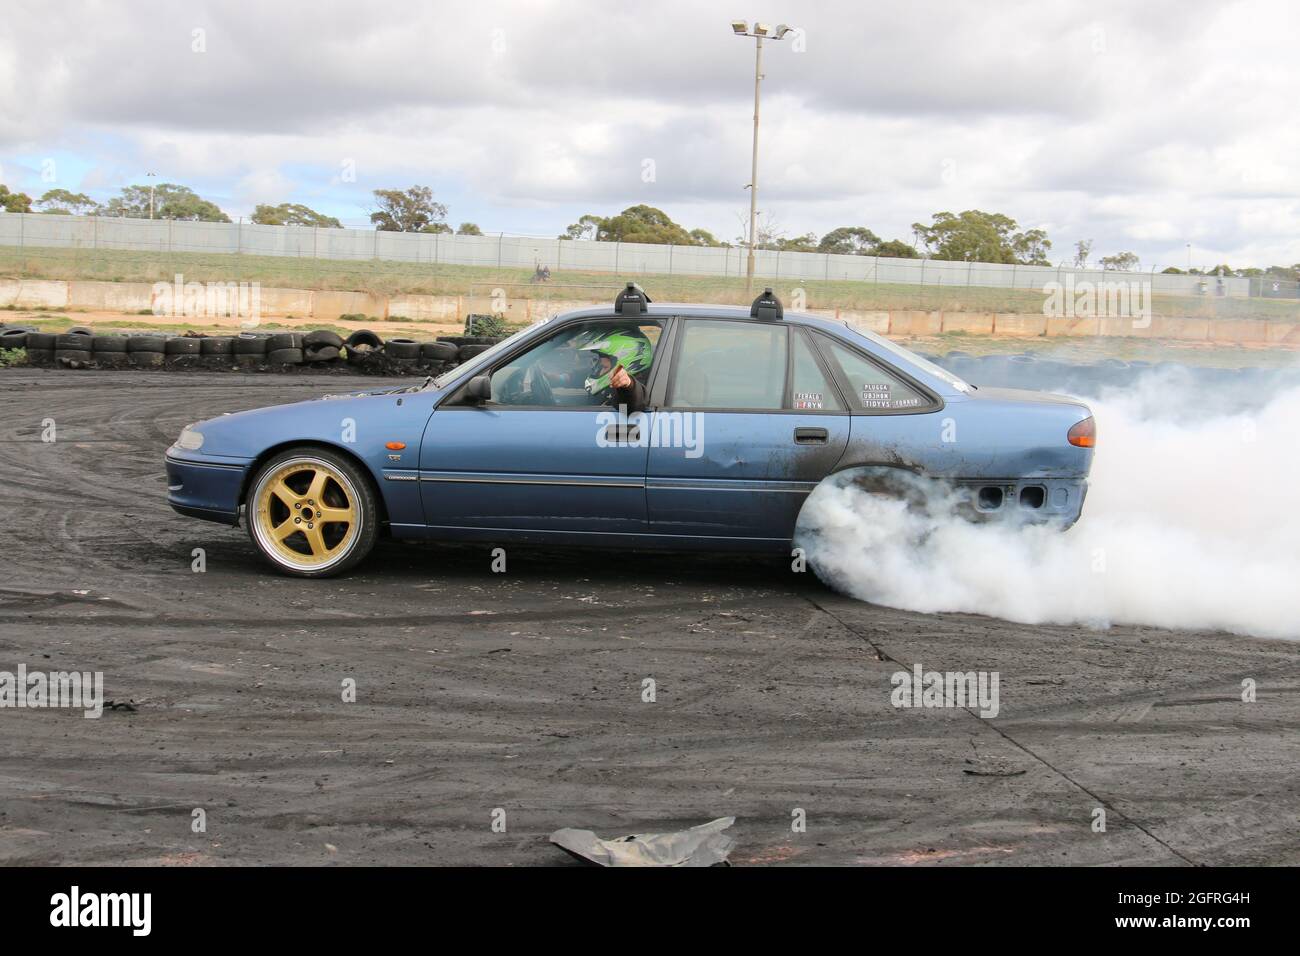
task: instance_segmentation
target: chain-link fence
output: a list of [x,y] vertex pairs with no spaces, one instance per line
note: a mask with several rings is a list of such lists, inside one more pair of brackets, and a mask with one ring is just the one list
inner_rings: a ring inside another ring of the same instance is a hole
[[[122,281],[171,281],[174,272],[202,281],[256,281],[267,287],[363,290],[383,294],[488,294],[496,286],[536,299],[605,299],[624,278],[642,278],[658,300],[744,302],[747,249],[590,241],[502,235],[468,236],[304,227],[0,213],[0,273],[20,277]],[[1031,312],[1100,307],[1105,296],[1137,295],[1159,315],[1300,319],[1300,292],[1296,282],[1268,276],[1251,278],[1108,271],[1006,264],[757,250],[756,282],[773,285],[784,298],[814,309],[920,309]]]
[[[539,268],[635,275],[745,276],[747,251],[744,247],[708,247],[572,240],[508,235],[470,236],[306,227],[26,214],[0,214],[0,244],[11,246],[253,255],[338,260],[365,260],[504,268]],[[1150,282],[1154,294],[1297,297],[1297,283],[1269,277],[1244,278],[1167,274],[1159,272],[1120,273],[1058,267],[759,250],[755,254],[755,275],[764,280],[810,280],[1041,290],[1047,282],[1135,279]]]

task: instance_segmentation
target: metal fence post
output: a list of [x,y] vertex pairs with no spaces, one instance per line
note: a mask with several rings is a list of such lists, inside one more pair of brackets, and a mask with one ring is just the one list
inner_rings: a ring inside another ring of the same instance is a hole
[[617,240],[615,243],[615,248],[614,269],[615,273],[619,273],[619,260],[620,244]]
[[504,233],[503,232],[498,235],[498,270],[500,270],[502,266],[502,250]]
[[668,266],[668,274],[673,276],[673,244],[669,243],[668,246],[669,257]]

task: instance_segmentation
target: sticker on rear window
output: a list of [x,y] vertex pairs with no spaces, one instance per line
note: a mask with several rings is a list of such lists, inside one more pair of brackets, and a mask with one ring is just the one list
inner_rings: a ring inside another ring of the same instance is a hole
[[899,409],[911,407],[917,407],[922,404],[922,400],[910,393],[910,389],[905,391],[905,397],[895,397],[893,383],[867,383],[862,385],[861,401],[864,408],[890,409]]

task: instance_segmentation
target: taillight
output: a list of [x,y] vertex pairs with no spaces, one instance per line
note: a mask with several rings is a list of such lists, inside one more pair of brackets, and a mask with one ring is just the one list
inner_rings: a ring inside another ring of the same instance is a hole
[[1094,448],[1096,441],[1096,430],[1095,421],[1091,416],[1071,426],[1067,434],[1067,440],[1074,446],[1086,448]]

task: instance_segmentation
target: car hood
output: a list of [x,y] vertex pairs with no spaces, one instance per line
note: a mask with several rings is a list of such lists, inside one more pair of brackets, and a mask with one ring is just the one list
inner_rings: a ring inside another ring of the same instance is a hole
[[317,397],[287,404],[269,406],[221,415],[198,422],[191,427],[204,435],[202,454],[215,456],[251,458],[267,447],[293,440],[312,441],[334,444],[348,441],[341,437],[345,432],[358,434],[363,445],[379,436],[417,442],[432,407],[434,391],[408,392],[401,387],[370,392]]

